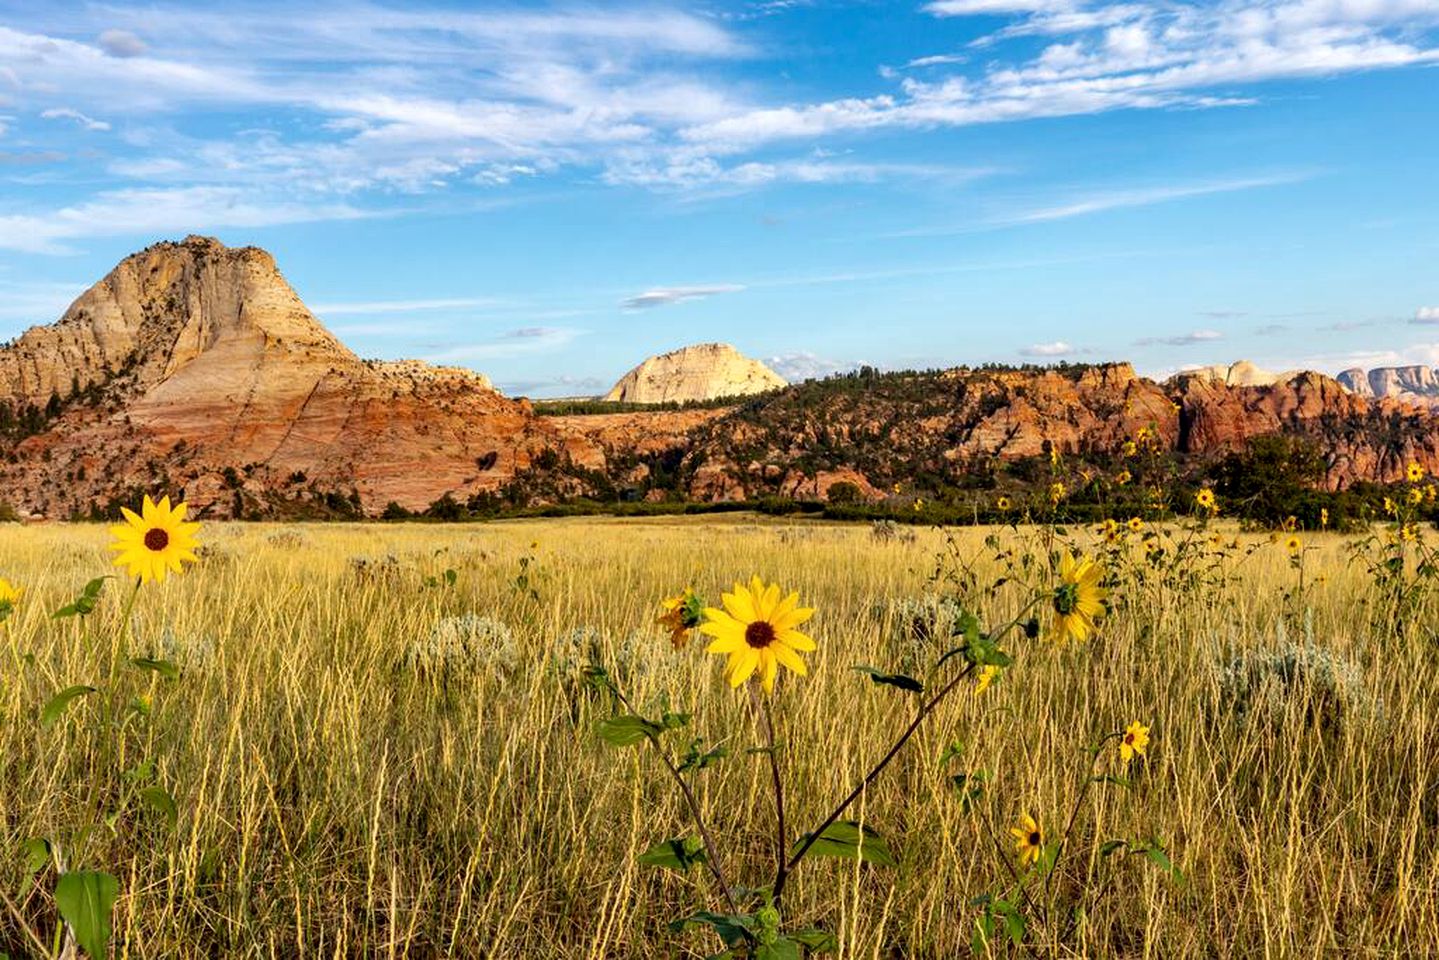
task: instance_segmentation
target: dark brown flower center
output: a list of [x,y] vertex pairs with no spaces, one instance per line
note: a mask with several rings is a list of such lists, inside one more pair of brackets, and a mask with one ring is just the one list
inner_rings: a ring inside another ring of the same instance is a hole
[[750,647],[757,649],[765,649],[776,641],[776,634],[773,626],[765,621],[759,620],[747,625],[745,633],[745,640]]
[[168,534],[165,530],[157,528],[152,528],[145,533],[144,540],[144,544],[149,550],[157,552],[163,551],[169,544],[170,539]]
[[1072,614],[1078,605],[1079,593],[1077,584],[1070,583],[1062,586],[1055,591],[1053,605],[1056,612],[1062,615]]
[[1130,745],[1134,744],[1135,738],[1135,734],[1131,732],[1127,732],[1124,736],[1124,743]]
[[1027,841],[1029,846],[1036,847],[1040,845],[1042,840],[1042,837],[1039,831],[1034,831],[1028,834]]

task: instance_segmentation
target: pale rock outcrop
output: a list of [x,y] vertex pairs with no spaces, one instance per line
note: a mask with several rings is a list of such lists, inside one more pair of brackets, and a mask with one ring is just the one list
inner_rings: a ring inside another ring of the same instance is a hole
[[678,403],[757,394],[787,386],[786,381],[759,361],[746,357],[729,344],[709,343],[690,346],[649,358],[623,376],[606,396],[604,400],[643,404]]
[[1246,360],[1241,360],[1229,365],[1213,365],[1184,371],[1185,374],[1201,378],[1208,382],[1237,387],[1266,386],[1287,382],[1297,376],[1301,371],[1272,372],[1261,368]]

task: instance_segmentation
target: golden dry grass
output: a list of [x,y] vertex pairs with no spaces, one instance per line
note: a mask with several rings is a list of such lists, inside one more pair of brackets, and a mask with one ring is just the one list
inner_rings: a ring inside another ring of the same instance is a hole
[[[61,839],[61,853],[121,878],[116,953],[132,956],[481,956],[498,958],[703,956],[720,949],[716,939],[667,931],[666,920],[717,902],[702,870],[686,876],[635,866],[635,855],[657,840],[693,831],[652,754],[604,746],[593,729],[609,707],[574,683],[561,639],[587,626],[637,703],[653,708],[662,694],[694,717],[691,733],[731,747],[731,757],[695,781],[739,883],[768,882],[772,814],[765,759],[743,752],[757,739],[746,698],[722,685],[718,660],[693,645],[677,655],[653,622],[658,598],[690,583],[709,597],[755,571],[795,588],[818,610],[808,679],[783,678],[775,698],[793,830],[810,829],[912,718],[916,700],[850,670],[857,663],[891,668],[898,654],[886,603],[928,593],[942,534],[882,544],[864,527],[729,519],[534,521],[465,526],[207,525],[208,556],[184,576],[141,594],[127,654],[174,657],[185,670],[176,683],[126,669],[115,697],[151,693],[155,712],[104,770],[97,698],[82,698],[53,728],[40,724],[37,710],[61,687],[100,681],[118,633],[122,589],[112,584],[89,623],[48,617],[108,564],[101,526],[0,529],[0,574],[27,589],[17,613],[1,628],[0,881],[30,925],[48,939],[56,924],[44,887],[26,891],[20,845],[31,836]],[[1058,831],[1084,780],[1085,745],[1137,718],[1152,725],[1150,760],[1131,791],[1104,786],[1081,811],[1059,895],[1089,908],[1075,932],[1037,926],[1025,951],[1040,956],[1419,956],[1439,953],[1439,737],[1434,631],[1425,626],[1402,641],[1373,621],[1373,589],[1333,536],[1314,538],[1306,569],[1326,575],[1297,609],[1281,595],[1295,580],[1282,548],[1263,546],[1223,589],[1128,591],[1098,640],[1076,649],[1010,639],[1018,663],[982,698],[963,690],[939,710],[853,812],[883,832],[902,859],[894,870],[835,860],[806,860],[786,893],[786,919],[835,930],[845,957],[947,957],[967,954],[976,912],[969,901],[1007,875],[991,839],[1025,810]],[[1289,639],[1328,650],[1359,677],[1342,697],[1302,682],[1264,708],[1236,715],[1216,668],[1242,652],[1274,647],[1285,614]],[[152,755],[180,807],[176,828],[137,807],[71,850],[91,784]],[[447,617],[490,616],[512,628],[517,650],[462,669],[416,671],[405,656]],[[1138,858],[1099,858],[1106,837],[1160,837],[1187,878],[1180,885]],[[966,813],[948,775],[983,768],[993,779],[975,812]],[[980,529],[955,532],[958,555],[993,573]],[[28,945],[13,914],[0,916],[0,949],[26,956]],[[980,612],[988,624],[1012,617],[1022,597],[1009,589]],[[951,740],[964,743],[964,759],[940,770],[936,759]],[[526,555],[537,600],[513,584]],[[454,587],[423,584],[455,569]],[[1032,535],[1001,530],[1006,544]]]

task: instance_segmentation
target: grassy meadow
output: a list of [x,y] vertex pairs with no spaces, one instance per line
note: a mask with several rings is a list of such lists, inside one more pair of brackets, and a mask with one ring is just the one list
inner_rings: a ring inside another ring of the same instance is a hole
[[[899,531],[733,515],[713,518],[519,521],[468,525],[204,525],[200,563],[141,590],[125,629],[126,582],[109,580],[90,615],[52,619],[94,577],[111,572],[105,526],[0,527],[0,575],[24,591],[0,634],[0,952],[37,957],[63,940],[51,891],[62,870],[103,869],[119,880],[110,951],[128,957],[230,956],[705,957],[724,949],[707,927],[672,932],[670,920],[722,905],[710,874],[643,866],[636,858],[658,841],[695,833],[680,794],[651,746],[611,747],[595,730],[617,707],[582,674],[599,661],[639,714],[691,713],[690,725],[660,738],[675,758],[695,736],[729,756],[688,777],[735,885],[767,884],[776,846],[770,764],[748,690],[730,688],[700,635],[679,651],[656,621],[660,600],[689,585],[710,601],[755,572],[801,594],[816,645],[803,678],[782,670],[771,699],[791,838],[813,828],[913,720],[922,698],[853,670],[857,664],[915,676],[937,691],[963,660],[926,671],[953,643],[944,624],[960,604],[989,629],[1020,616],[1032,593],[1004,568],[1004,550],[1037,590],[1053,587],[1043,527]],[[1223,542],[1174,576],[1157,576],[1135,532],[1108,546],[1092,527],[1062,532],[1078,548],[1109,558],[1111,611],[1088,642],[1057,644],[1012,630],[1000,643],[1014,661],[983,694],[964,680],[846,814],[882,835],[898,864],[810,856],[799,864],[783,898],[784,924],[830,930],[845,959],[969,956],[986,894],[1021,904],[1027,927],[1011,940],[1003,919],[979,955],[1171,957],[1439,955],[1439,677],[1432,592],[1417,591],[1398,615],[1340,534],[1304,534],[1301,565],[1284,545],[1220,521],[1190,539],[1222,532]],[[1054,839],[1073,821],[1060,864],[1044,877],[1017,861],[1009,828],[1027,813]],[[1137,720],[1151,728],[1147,755],[1126,765],[1109,739],[1092,760],[1087,748]],[[57,691],[77,685],[102,686],[41,717]],[[1147,843],[1163,849],[1176,873],[1143,851]]]

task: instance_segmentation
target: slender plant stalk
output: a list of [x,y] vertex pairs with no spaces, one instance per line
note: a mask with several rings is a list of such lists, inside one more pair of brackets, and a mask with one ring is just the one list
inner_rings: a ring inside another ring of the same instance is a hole
[[917,730],[923,721],[957,686],[973,672],[975,664],[970,663],[951,680],[946,686],[921,708],[904,732],[884,756],[831,812],[813,832],[809,833],[796,852],[779,870],[773,890],[773,898],[776,903],[780,900],[788,877],[812,846],[822,835],[885,769]]
[[773,719],[767,702],[757,690],[757,682],[752,682],[749,687],[751,703],[763,726],[775,800],[776,820],[776,890],[786,869],[787,831],[782,778],[780,773]]
[[[732,914],[740,913],[733,895],[732,889],[725,876],[718,849],[712,838],[698,803],[690,786],[673,762],[657,737],[651,734],[647,738],[680,790],[701,837],[706,853],[706,863],[720,887],[727,906]],[[632,713],[636,710],[626,695],[611,683],[610,689],[615,697]]]

